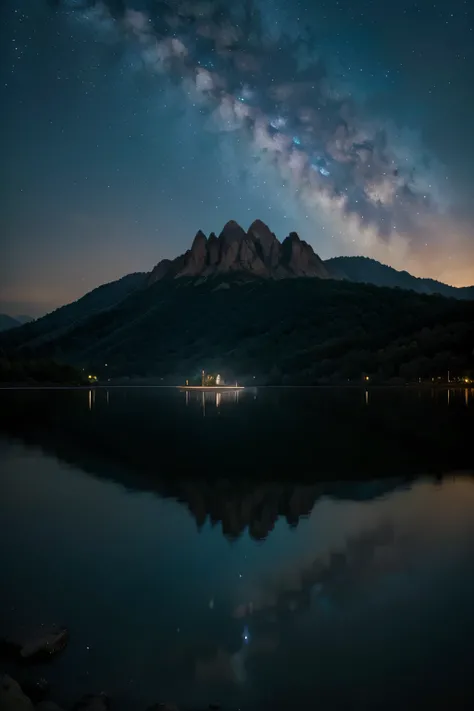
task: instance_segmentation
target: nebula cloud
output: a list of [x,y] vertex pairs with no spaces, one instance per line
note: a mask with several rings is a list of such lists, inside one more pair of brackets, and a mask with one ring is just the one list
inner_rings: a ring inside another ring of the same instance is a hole
[[271,165],[291,187],[305,207],[339,221],[348,235],[355,234],[361,247],[373,242],[392,243],[405,240],[416,241],[434,216],[446,212],[449,206],[438,177],[439,169],[433,156],[423,149],[418,140],[386,120],[369,115],[363,102],[356,99],[352,92],[337,86],[328,66],[316,55],[317,47],[309,32],[296,38],[267,31],[262,13],[254,0],[236,4],[214,0],[155,0],[136,8],[124,0],[54,0],[51,4],[60,11],[69,13],[72,19],[90,23],[94,32],[111,34],[117,42],[127,43],[136,48],[146,69],[157,74],[166,74],[181,85],[193,102],[198,102],[208,114],[214,130],[242,132],[252,155]]

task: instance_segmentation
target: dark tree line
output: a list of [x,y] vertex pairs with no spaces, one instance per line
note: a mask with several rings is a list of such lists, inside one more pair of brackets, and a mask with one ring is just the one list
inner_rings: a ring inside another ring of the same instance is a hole
[[344,281],[301,279],[274,281],[255,280],[243,282],[236,277],[222,281],[213,278],[201,283],[188,279],[156,283],[151,287],[137,290],[116,307],[94,315],[65,329],[60,336],[36,329],[34,340],[19,338],[21,329],[16,329],[11,341],[3,337],[4,348],[22,358],[46,358],[86,368],[102,377],[160,377],[181,382],[202,370],[221,373],[223,377],[254,378],[261,383],[306,384],[359,382],[367,375],[372,382],[409,382],[447,376],[448,369],[453,377],[474,376],[474,302]]
[[7,384],[46,384],[79,385],[85,382],[81,371],[69,364],[59,363],[51,360],[39,359],[27,359],[20,357],[8,357],[0,355],[0,383]]

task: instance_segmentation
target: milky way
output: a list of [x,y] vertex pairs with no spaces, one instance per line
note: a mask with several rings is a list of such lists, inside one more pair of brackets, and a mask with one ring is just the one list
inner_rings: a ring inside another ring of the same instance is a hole
[[338,88],[321,58],[309,30],[297,38],[266,33],[263,15],[252,0],[240,5],[205,0],[198,2],[176,0],[152,3],[148,12],[136,10],[119,1],[102,2],[71,0],[63,4],[99,32],[114,35],[117,40],[135,43],[146,68],[153,72],[167,74],[180,81],[191,102],[199,102],[210,114],[214,130],[242,131],[248,140],[255,160],[270,162],[288,184],[288,188],[306,207],[341,218],[348,217],[347,235],[368,230],[384,241],[397,234],[412,239],[426,230],[426,218],[448,209],[447,189],[440,187],[440,168],[433,157],[418,144],[407,146],[396,127],[368,115],[351,93]]

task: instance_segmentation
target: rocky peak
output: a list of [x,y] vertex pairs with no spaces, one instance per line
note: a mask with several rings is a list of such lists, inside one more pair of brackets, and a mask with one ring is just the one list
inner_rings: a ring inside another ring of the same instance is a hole
[[229,272],[276,279],[303,276],[327,278],[329,275],[321,260],[314,252],[310,245],[300,239],[296,232],[292,232],[281,244],[265,223],[260,220],[255,220],[246,233],[236,221],[232,220],[226,224],[218,237],[212,232],[208,238],[199,230],[193,241],[191,249],[173,261],[164,260],[157,265],[150,276],[150,283],[165,278],[175,278],[187,276],[199,276],[208,277]]
[[277,239],[274,233],[272,233],[267,225],[260,220],[255,220],[249,228],[248,235],[256,241],[260,249],[259,250],[262,259],[267,266],[271,268],[275,267],[278,262],[280,248],[280,244]]
[[207,251],[208,255],[207,262],[209,267],[213,267],[218,264],[220,257],[220,243],[218,237],[212,231],[207,242]]
[[193,251],[197,250],[201,250],[203,245],[205,246],[207,241],[206,235],[200,230],[199,229],[193,241],[191,249]]
[[282,265],[288,269],[293,276],[302,276],[328,278],[328,273],[321,259],[315,253],[310,245],[306,242],[300,239],[299,235],[295,232],[291,232],[287,238],[283,241],[281,250],[282,254]]
[[199,275],[206,266],[207,252],[207,239],[203,232],[199,230],[194,238],[191,249],[186,252],[184,256],[184,265],[180,273],[181,276],[194,276]]
[[172,267],[172,261],[168,259],[163,259],[156,265],[150,274],[148,278],[148,283],[150,284],[160,280],[166,277]]
[[248,234],[253,236],[257,240],[264,246],[268,245],[269,246],[276,240],[276,236],[272,233],[267,225],[260,220],[256,219],[249,227]]
[[244,239],[246,235],[245,231],[242,228],[236,221],[232,220],[227,222],[219,236],[219,239],[226,241],[240,241]]

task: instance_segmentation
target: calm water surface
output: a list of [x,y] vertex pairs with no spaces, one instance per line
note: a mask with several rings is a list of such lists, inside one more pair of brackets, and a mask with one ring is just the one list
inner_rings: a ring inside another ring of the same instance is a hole
[[474,700],[472,673],[474,658],[474,391],[261,389],[221,395],[132,388],[103,390],[0,391],[0,635],[43,622],[65,623],[71,630],[70,644],[63,654],[40,672],[54,684],[54,697],[66,705],[85,692],[104,690],[113,697],[115,710],[142,709],[154,702],[170,699],[185,709],[200,709],[217,700],[225,710],[467,708]]

